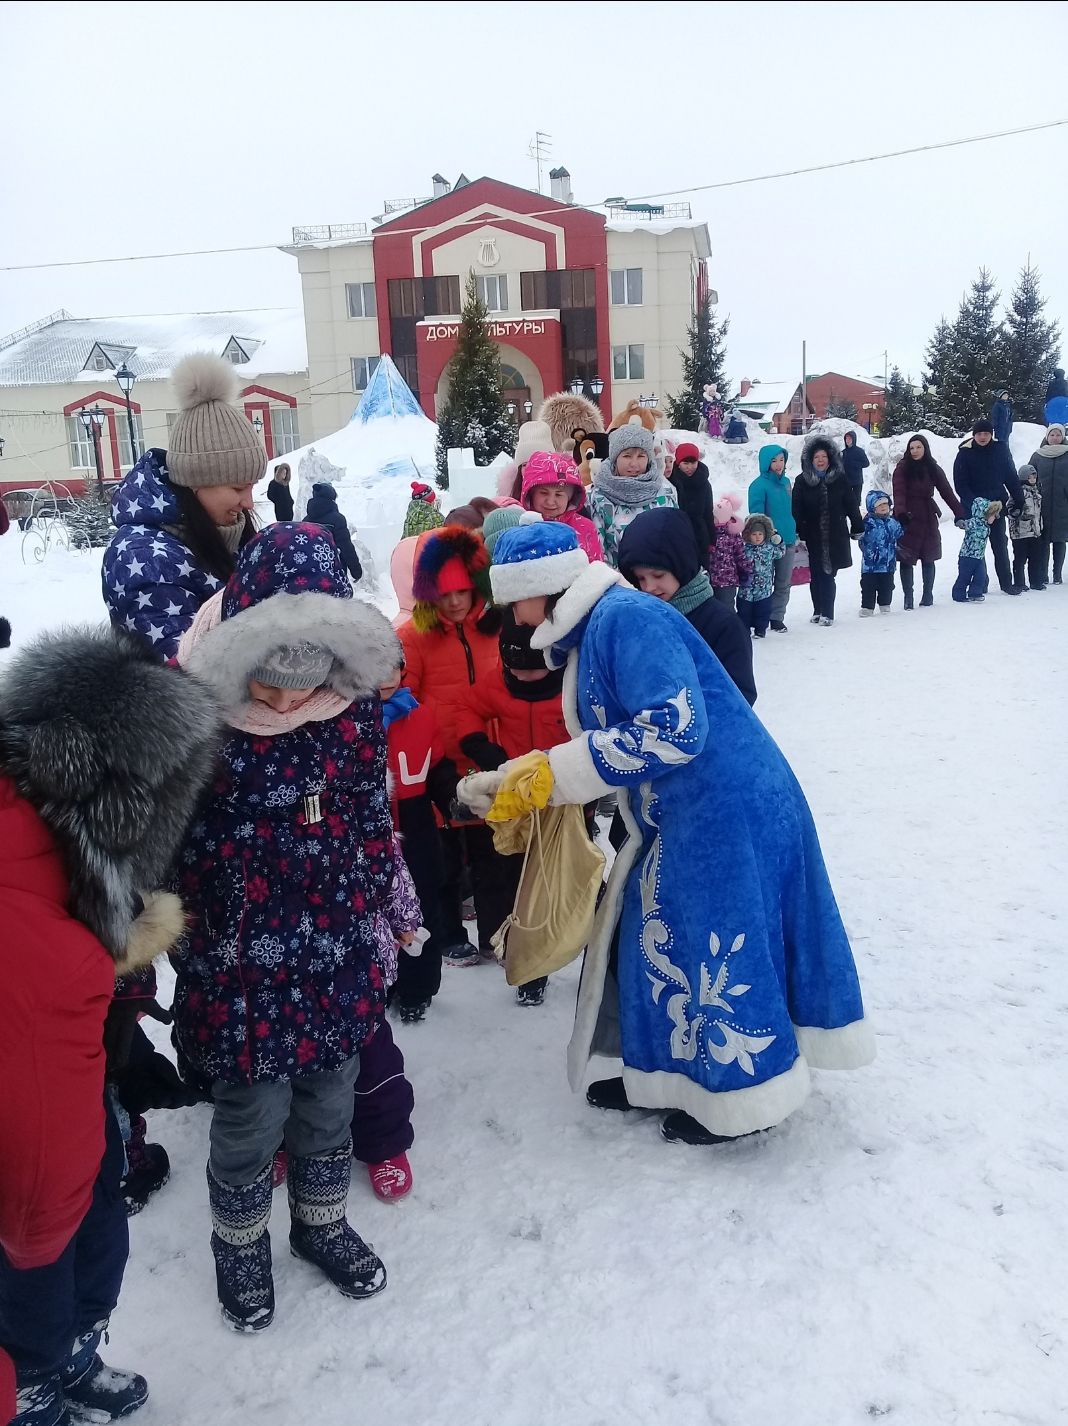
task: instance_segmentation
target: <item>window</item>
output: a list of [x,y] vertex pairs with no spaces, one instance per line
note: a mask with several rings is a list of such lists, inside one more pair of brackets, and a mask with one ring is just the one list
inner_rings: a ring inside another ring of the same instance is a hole
[[98,351],[92,360],[91,369],[95,371],[102,372],[111,370],[111,365],[106,355],[102,352]]
[[274,457],[285,455],[298,448],[301,444],[300,440],[297,408],[285,406],[271,408],[270,413],[271,432]]
[[67,429],[71,460],[71,466],[76,469],[95,470],[95,463],[92,439],[84,430],[81,420],[77,415],[67,416]]
[[362,283],[347,283],[345,287],[348,318],[374,318],[377,314],[375,287],[371,281]]
[[612,346],[613,379],[617,381],[644,381],[644,344]]
[[610,270],[610,300],[612,305],[642,305],[642,269],[638,268]]
[[595,304],[594,269],[568,269],[561,271],[524,272],[520,275],[521,305],[524,310],[542,310],[584,308],[593,308]]
[[501,312],[508,310],[507,275],[488,275],[475,277],[478,295],[490,312]]
[[[378,356],[358,357],[351,358],[351,364],[353,391],[363,392],[370,383],[370,379],[380,360]],[[288,447],[292,449],[296,447]]]
[[419,381],[417,363],[417,357],[415,353],[401,353],[394,350],[392,357],[397,368],[410,389],[418,398],[419,386]]
[[458,275],[451,275],[422,279],[422,315],[428,316],[449,315],[458,315],[461,311],[460,279]]
[[[120,466],[129,467],[133,465],[134,459],[130,446],[129,429],[125,410],[114,410],[112,417],[116,427],[119,440],[119,454]],[[133,413],[134,428],[138,451],[142,453],[145,449],[142,425],[141,413]]]
[[418,317],[422,315],[421,303],[417,298],[417,279],[389,279],[387,285],[389,312],[391,317]]

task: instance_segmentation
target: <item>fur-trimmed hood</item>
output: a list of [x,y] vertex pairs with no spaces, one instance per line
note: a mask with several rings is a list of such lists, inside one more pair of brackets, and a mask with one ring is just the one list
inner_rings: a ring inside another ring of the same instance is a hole
[[604,424],[601,412],[586,398],[562,392],[548,396],[543,402],[537,414],[536,420],[549,426],[554,450],[568,452],[573,449],[572,430],[581,427],[588,431],[603,432]]
[[349,702],[374,694],[403,661],[399,640],[388,620],[378,610],[354,598],[332,538],[319,525],[277,523],[266,528],[241,551],[235,573],[219,596],[221,620],[197,639],[192,649],[182,644],[182,664],[211,687],[225,712],[232,712],[248,701],[248,683],[251,672],[279,647],[309,641],[329,651],[334,661],[325,685]]
[[[844,473],[841,457],[834,444],[829,438],[819,435],[813,435],[804,444],[801,459],[801,476],[809,485],[816,486],[822,478],[827,484],[842,477]],[[814,470],[812,463],[813,456],[819,450],[824,450],[828,455],[830,463],[828,471],[822,476]]]
[[743,540],[748,544],[748,537],[751,531],[760,528],[764,533],[765,541],[771,543],[776,536],[775,526],[771,518],[766,515],[758,513],[748,516],[743,526],[742,533]]
[[121,963],[131,948],[131,927],[141,908],[140,899],[161,885],[211,768],[221,727],[217,703],[208,689],[181,671],[158,663],[153,653],[133,636],[114,629],[90,627],[43,634],[15,657],[0,683],[0,767],[49,827],[61,848],[70,889],[69,908]]

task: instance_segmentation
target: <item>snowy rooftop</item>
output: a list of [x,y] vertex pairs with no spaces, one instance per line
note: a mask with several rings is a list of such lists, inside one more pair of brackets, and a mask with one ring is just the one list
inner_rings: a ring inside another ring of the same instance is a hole
[[83,377],[98,381],[104,372],[85,368],[97,347],[110,364],[120,365],[124,358],[138,379],[166,378],[178,360],[192,352],[209,351],[221,355],[233,339],[249,360],[234,364],[241,376],[307,371],[307,352],[303,314],[301,308],[274,308],[207,313],[147,315],[127,317],[63,318],[51,321],[5,348],[0,337],[0,386],[52,385],[73,382]]
[[733,403],[741,410],[759,409],[768,414],[773,414],[785,409],[798,385],[797,380],[789,381],[754,382],[750,389],[744,397],[740,397]]

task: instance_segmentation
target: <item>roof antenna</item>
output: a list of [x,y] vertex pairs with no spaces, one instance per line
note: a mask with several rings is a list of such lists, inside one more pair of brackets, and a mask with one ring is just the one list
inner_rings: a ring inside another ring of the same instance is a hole
[[549,151],[552,147],[550,135],[538,130],[528,146],[528,157],[535,161],[537,169],[537,193],[542,194],[542,171],[544,163],[548,160]]

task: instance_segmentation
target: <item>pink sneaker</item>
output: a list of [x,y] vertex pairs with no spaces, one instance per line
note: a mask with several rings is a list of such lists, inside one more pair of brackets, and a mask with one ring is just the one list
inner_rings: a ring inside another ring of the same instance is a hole
[[383,1201],[395,1201],[407,1195],[411,1190],[413,1182],[411,1168],[406,1154],[402,1154],[381,1163],[367,1166],[371,1185],[376,1196]]
[[272,1188],[276,1189],[285,1184],[287,1178],[288,1164],[288,1156],[285,1148],[279,1148],[274,1157],[272,1167]]

